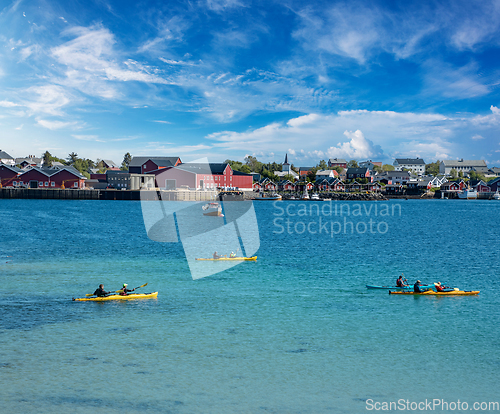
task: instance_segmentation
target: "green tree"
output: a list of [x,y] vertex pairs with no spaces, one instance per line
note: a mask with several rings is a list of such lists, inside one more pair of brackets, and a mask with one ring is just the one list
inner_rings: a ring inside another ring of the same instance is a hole
[[378,166],[379,165],[374,165],[373,170],[374,172],[378,173],[382,173],[383,171],[382,167]]
[[256,172],[261,173],[263,169],[263,163],[259,162],[256,157],[250,155],[244,158],[245,163],[250,169],[252,172]]
[[339,166],[336,166],[331,169],[337,171],[339,175],[342,173],[344,169],[343,168]]
[[132,162],[132,157],[130,153],[128,151],[124,156],[121,166],[121,169],[125,171],[127,171],[129,167],[131,160]]
[[316,171],[313,169],[311,169],[307,174],[307,178],[312,182],[314,182],[316,179]]
[[71,163],[75,163],[75,162],[78,158],[78,154],[74,152],[73,152],[68,155],[67,160]]
[[486,180],[486,177],[482,174],[475,171],[470,171],[469,174],[470,180],[483,180],[484,182],[488,182]]
[[52,164],[52,156],[49,151],[47,151],[42,155],[43,161],[43,165],[47,167],[50,167]]
[[347,163],[347,167],[350,168],[359,168],[359,166],[356,160],[353,159],[351,160]]
[[453,180],[457,179],[458,176],[457,171],[456,169],[451,169],[450,172],[451,177]]
[[328,169],[328,166],[326,161],[325,160],[321,160],[318,165],[318,166],[321,170],[325,170]]
[[393,165],[388,164],[384,164],[382,167],[383,171],[394,171],[395,169]]
[[249,174],[252,172],[249,166],[245,164],[246,165],[242,165],[241,169],[239,170],[244,173]]
[[426,164],[425,169],[425,173],[428,174],[433,175],[435,176],[439,174],[439,166],[440,162],[438,159],[437,161],[432,163]]

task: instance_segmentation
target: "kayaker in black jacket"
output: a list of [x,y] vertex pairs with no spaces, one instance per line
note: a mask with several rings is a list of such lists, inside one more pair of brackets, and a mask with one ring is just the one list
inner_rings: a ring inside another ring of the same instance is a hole
[[428,290],[429,289],[423,289],[420,287],[421,285],[422,287],[420,279],[419,281],[418,279],[414,285],[414,292],[417,293],[422,293]]
[[104,287],[103,284],[100,284],[98,290],[97,288],[93,294],[94,295],[96,295],[98,297],[102,297],[107,295],[112,292],[109,292],[105,291],[103,287]]

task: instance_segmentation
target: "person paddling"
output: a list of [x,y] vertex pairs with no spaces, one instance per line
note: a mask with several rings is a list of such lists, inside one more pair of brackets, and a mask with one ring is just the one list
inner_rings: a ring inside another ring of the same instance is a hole
[[107,296],[110,292],[105,291],[104,289],[104,285],[102,284],[100,284],[98,290],[97,288],[93,294],[94,295],[98,297],[102,297]]
[[417,280],[415,284],[414,285],[414,292],[417,293],[422,293],[427,291],[429,289],[422,289],[421,287],[422,285],[420,280]]
[[135,288],[131,290],[127,289],[128,284],[124,283],[123,286],[123,288],[121,290],[120,295],[124,296],[127,295],[128,292],[132,292],[135,291]]
[[213,259],[218,259],[222,257],[218,255],[217,251],[215,251],[213,255]]
[[400,287],[404,287],[409,285],[406,283],[405,284],[406,280],[405,278],[403,281],[403,275],[400,275],[398,279],[397,278],[396,286]]

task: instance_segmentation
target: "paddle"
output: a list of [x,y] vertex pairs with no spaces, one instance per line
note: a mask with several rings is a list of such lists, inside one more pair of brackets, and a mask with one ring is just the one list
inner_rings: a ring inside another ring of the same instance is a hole
[[[138,287],[134,288],[134,290],[138,289],[139,288],[145,287],[148,283],[146,283]],[[120,290],[115,291],[115,293],[119,293],[123,291],[123,288]]]

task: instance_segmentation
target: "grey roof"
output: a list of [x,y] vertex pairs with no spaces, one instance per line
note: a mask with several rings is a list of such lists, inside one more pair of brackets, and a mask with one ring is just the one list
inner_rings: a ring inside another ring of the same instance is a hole
[[377,176],[377,177],[384,178],[389,178],[395,176],[405,176],[408,178],[410,177],[410,173],[407,171],[385,171]]
[[106,160],[102,159],[104,160],[100,160],[109,166],[111,168],[118,168],[120,167],[111,160]]
[[417,158],[413,159],[409,158],[398,158],[394,160],[399,164],[404,164],[417,165],[415,164],[425,165],[425,163],[423,159]]
[[21,175],[28,173],[33,170],[35,170],[49,177],[59,170],[56,171],[49,168],[31,167],[31,168],[23,170],[21,170]]
[[19,173],[23,171],[23,170],[15,166],[11,166],[11,165],[0,163],[0,166],[3,167],[7,168],[13,171],[14,172]]
[[16,158],[15,161],[16,164],[20,164],[25,161],[30,163],[34,163],[38,164],[42,162],[43,159],[41,158],[37,158],[33,157],[33,158],[24,157],[22,158]]
[[369,169],[366,167],[358,168],[350,167],[352,168],[348,168],[346,173],[349,174],[364,174]]
[[480,173],[487,173],[489,171],[488,167],[484,166],[485,167],[473,167],[472,166],[471,171],[474,171]]
[[345,159],[339,158],[330,158],[329,161],[331,163],[343,163],[347,164],[347,161]]
[[473,167],[486,167],[487,165],[485,161],[483,160],[466,160],[460,159],[462,160],[443,160],[442,163],[443,163],[445,167],[458,167],[462,166]]
[[133,157],[129,165],[129,167],[136,167],[141,166],[146,162],[149,160],[153,161],[156,164],[163,167],[167,167],[174,166],[178,159],[181,159],[178,157]]
[[10,159],[14,160],[14,158],[4,151],[0,150],[0,159]]

